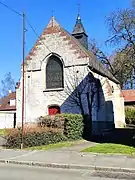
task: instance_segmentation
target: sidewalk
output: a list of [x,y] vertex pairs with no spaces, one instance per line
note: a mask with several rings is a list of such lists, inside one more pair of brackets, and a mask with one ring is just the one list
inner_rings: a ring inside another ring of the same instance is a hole
[[135,158],[119,155],[110,155],[98,154],[86,153],[69,150],[65,148],[65,149],[46,151],[35,151],[15,150],[7,150],[1,149],[0,152],[0,163],[4,163],[25,164],[26,165],[36,166],[62,168],[81,169],[98,170],[107,171],[124,172],[128,172],[135,173]]

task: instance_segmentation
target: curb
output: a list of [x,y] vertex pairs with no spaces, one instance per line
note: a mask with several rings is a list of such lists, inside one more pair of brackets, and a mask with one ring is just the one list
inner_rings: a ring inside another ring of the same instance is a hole
[[96,171],[112,172],[127,173],[131,173],[135,174],[135,169],[130,168],[126,168],[112,167],[104,167],[100,166],[84,165],[70,164],[54,163],[37,162],[24,161],[20,161],[8,160],[1,159],[0,162],[0,163],[11,164],[23,165],[39,167],[50,168],[54,168],[71,169],[78,169]]
[[91,155],[100,156],[111,157],[115,157],[115,158],[119,157],[123,157],[135,159],[135,153],[132,155],[121,154],[117,153],[118,154],[109,153],[107,154],[103,153],[99,153],[87,152],[83,152],[83,151],[81,152],[85,155]]

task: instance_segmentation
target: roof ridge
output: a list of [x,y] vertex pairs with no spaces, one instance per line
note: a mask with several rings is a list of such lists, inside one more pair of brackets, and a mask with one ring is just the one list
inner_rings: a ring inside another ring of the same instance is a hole
[[54,16],[52,16],[47,26],[45,27],[47,28],[51,27],[60,26],[58,22],[56,21]]

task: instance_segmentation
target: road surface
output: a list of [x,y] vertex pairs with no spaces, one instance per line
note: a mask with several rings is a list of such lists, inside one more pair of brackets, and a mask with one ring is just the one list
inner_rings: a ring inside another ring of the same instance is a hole
[[124,178],[125,179],[134,179],[135,176],[123,175],[125,176],[119,175],[117,174],[113,175],[106,173],[101,173],[93,172],[82,170],[75,170],[57,169],[49,168],[33,167],[18,165],[4,164],[0,164],[0,179],[3,180],[72,180],[70,179],[75,180],[114,180],[114,177],[116,180]]

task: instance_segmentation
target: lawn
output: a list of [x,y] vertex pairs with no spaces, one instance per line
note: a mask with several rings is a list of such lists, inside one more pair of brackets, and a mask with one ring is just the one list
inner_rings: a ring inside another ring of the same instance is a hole
[[84,149],[82,152],[89,152],[98,153],[102,153],[109,154],[107,153],[114,154],[123,154],[128,155],[126,154],[131,155],[135,155],[135,149],[134,147],[118,144],[105,143],[103,143],[105,144],[99,144],[95,146]]
[[45,150],[54,149],[66,147],[69,147],[73,145],[79,144],[83,141],[81,140],[77,141],[72,141],[60,142],[55,144],[51,144],[47,145],[37,146],[26,148],[28,150]]

